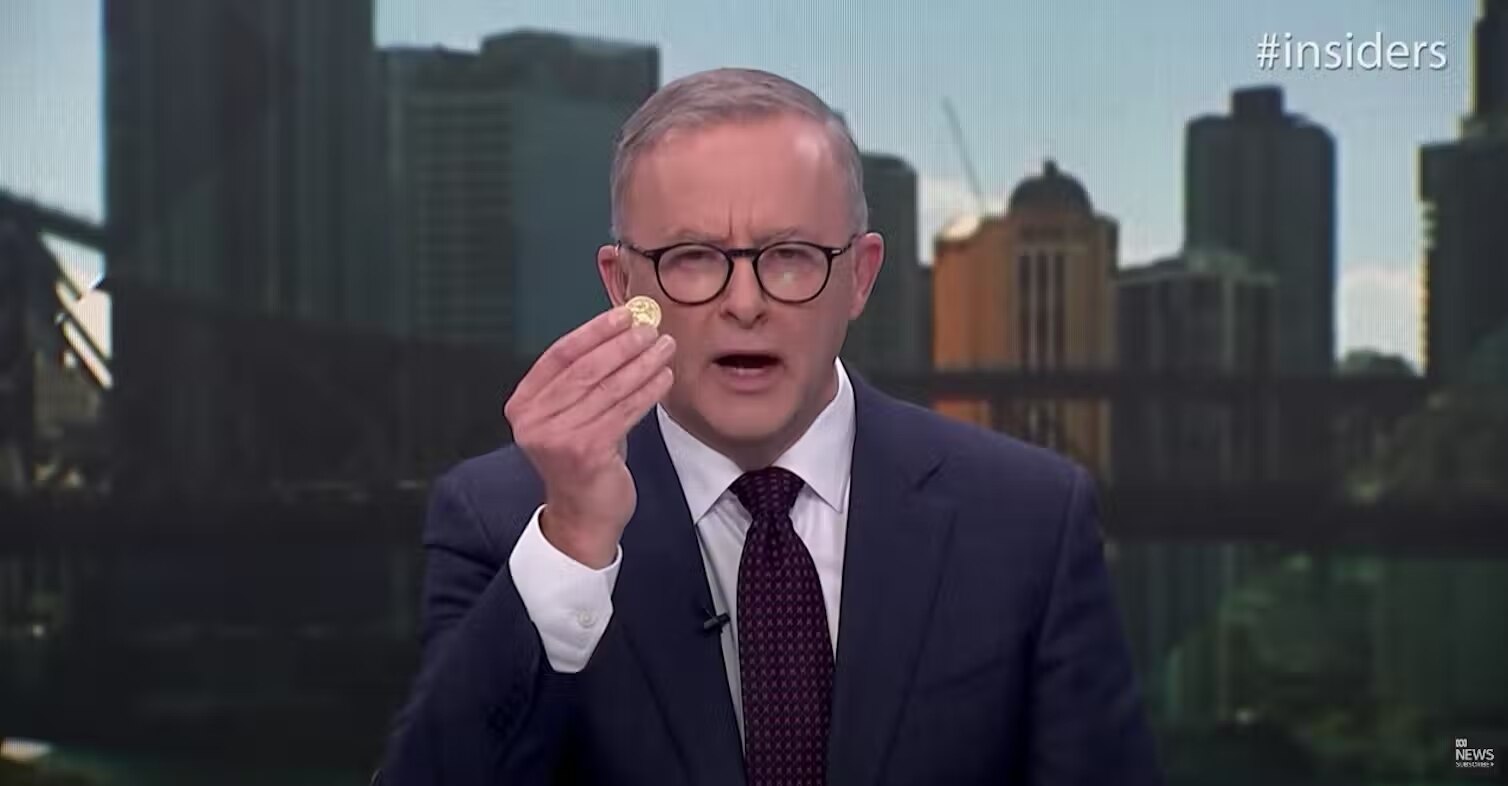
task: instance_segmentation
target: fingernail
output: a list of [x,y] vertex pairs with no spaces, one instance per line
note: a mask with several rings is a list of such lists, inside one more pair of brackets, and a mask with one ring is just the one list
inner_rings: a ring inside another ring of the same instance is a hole
[[609,318],[610,323],[613,327],[621,329],[629,324],[632,320],[632,315],[626,308],[619,306],[614,309]]
[[658,334],[657,330],[653,327],[648,325],[638,325],[633,330],[636,340],[642,345],[646,346],[652,343]]
[[672,336],[667,334],[659,337],[658,341],[656,342],[655,349],[662,352],[667,352],[673,348],[675,342]]

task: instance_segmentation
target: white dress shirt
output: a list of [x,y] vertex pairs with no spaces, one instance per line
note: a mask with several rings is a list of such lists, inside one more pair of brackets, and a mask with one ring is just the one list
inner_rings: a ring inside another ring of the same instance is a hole
[[[838,391],[805,432],[774,464],[798,475],[805,481],[791,512],[795,530],[812,556],[823,591],[830,634],[836,654],[843,560],[855,426],[853,389],[841,361],[835,361]],[[563,554],[544,538],[539,527],[539,506],[509,557],[508,567],[528,613],[539,632],[547,658],[556,671],[570,673],[584,669],[612,614],[611,595],[624,554],[620,547],[613,563],[602,570],[592,569]],[[728,614],[731,622],[721,636],[725,665],[736,717],[742,732],[743,722],[737,646],[737,586],[739,562],[751,517],[729,488],[744,473],[733,461],[695,438],[658,405],[655,409],[667,450],[678,475],[697,534],[716,612]]]

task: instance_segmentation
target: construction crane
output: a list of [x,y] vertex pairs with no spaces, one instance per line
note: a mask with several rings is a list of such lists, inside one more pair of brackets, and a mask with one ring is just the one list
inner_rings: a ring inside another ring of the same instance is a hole
[[945,96],[942,100],[942,107],[948,121],[961,162],[971,190],[975,198],[978,212],[983,214],[986,210],[984,193],[976,169],[970,156],[957,113],[950,99]]

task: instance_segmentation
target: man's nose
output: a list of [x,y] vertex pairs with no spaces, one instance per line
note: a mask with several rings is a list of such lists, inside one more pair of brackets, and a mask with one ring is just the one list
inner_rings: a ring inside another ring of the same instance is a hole
[[750,323],[758,319],[768,307],[767,299],[758,280],[753,257],[746,255],[742,255],[734,258],[728,287],[723,300],[723,310],[741,322]]

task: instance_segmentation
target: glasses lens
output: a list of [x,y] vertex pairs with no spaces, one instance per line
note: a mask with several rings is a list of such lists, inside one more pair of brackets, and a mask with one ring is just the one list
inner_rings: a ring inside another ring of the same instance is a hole
[[820,250],[803,244],[788,243],[774,246],[766,250],[760,258],[757,265],[761,283],[772,296],[784,300],[802,301],[815,296],[823,286],[827,273],[828,264],[827,258]]
[[720,251],[710,246],[688,245],[669,250],[661,258],[659,266],[660,283],[667,295],[678,301],[697,302],[714,297],[722,287],[728,273],[728,260]]

